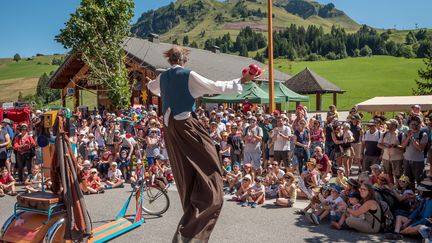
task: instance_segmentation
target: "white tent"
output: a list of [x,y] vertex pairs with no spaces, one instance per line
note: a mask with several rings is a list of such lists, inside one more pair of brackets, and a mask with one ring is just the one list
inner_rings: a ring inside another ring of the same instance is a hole
[[432,110],[432,95],[430,96],[397,96],[379,97],[375,97],[371,99],[367,100],[356,105],[356,106],[359,111],[374,112],[390,112],[407,111],[411,111],[411,106],[416,104],[421,106],[422,110]]

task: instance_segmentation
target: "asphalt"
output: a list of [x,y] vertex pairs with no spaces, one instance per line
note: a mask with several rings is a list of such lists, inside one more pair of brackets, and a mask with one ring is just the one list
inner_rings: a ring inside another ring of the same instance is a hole
[[[229,200],[230,196],[227,195],[219,218],[210,240],[211,243],[228,242],[246,242],[250,243],[255,242],[367,242],[389,242],[380,234],[375,235],[360,233],[350,230],[337,230],[330,228],[327,221],[318,226],[312,226],[304,217],[293,214],[295,210],[306,206],[307,201],[298,200],[293,208],[281,208],[273,206],[273,200],[267,200],[264,206],[254,209],[249,207],[243,208],[235,202]],[[170,200],[170,209],[161,217],[146,215],[144,217],[146,222],[140,227],[113,240],[110,242],[133,242],[137,243],[154,242],[170,242],[175,231],[178,222],[182,215],[182,211],[175,186],[170,188],[169,194]],[[103,194],[85,196],[94,228],[107,223],[114,219],[129,195],[131,188],[127,184],[125,188],[108,190]],[[0,199],[0,223],[4,222],[13,212],[14,197],[7,196]],[[398,242],[419,242],[413,239],[405,239]],[[131,208],[127,213],[133,213],[135,209]]]

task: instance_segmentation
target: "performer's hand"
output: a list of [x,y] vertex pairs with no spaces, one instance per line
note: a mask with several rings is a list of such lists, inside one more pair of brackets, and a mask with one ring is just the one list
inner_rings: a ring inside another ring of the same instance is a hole
[[257,77],[251,74],[247,73],[245,75],[244,74],[240,80],[242,85],[243,84],[249,82],[256,78]]

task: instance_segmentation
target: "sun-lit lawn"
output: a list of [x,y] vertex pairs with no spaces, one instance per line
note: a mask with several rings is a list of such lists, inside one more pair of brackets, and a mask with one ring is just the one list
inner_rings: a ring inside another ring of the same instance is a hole
[[[424,65],[421,59],[411,59],[399,58],[388,56],[376,56],[372,57],[351,58],[333,61],[301,62],[290,62],[286,60],[280,59],[275,60],[275,68],[294,75],[308,67],[316,73],[337,85],[347,92],[338,96],[338,109],[345,110],[349,109],[356,104],[370,98],[377,96],[392,96],[411,95],[416,83],[414,81],[417,77],[417,70]],[[323,110],[332,102],[332,94],[323,95]],[[315,111],[315,95],[310,95],[310,107]],[[289,67],[291,63],[291,71]]]

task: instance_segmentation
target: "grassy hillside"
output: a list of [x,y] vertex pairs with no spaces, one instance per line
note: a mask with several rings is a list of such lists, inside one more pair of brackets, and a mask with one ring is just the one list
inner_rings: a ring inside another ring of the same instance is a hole
[[[51,64],[53,58],[60,58],[60,55],[56,56],[51,55],[47,56],[43,56],[35,57],[31,60],[27,60],[24,58],[18,62],[16,62],[9,58],[0,58],[0,102],[12,101],[16,101],[21,90],[23,96],[35,93],[39,77],[44,73],[49,73],[56,70],[59,66]],[[96,106],[96,99],[94,95],[87,92],[83,92],[83,103],[91,107]],[[53,105],[59,106],[60,101],[58,101]],[[68,102],[69,107],[72,107],[72,101]]]
[[[267,18],[262,18],[250,16],[245,18],[239,16],[235,17],[232,16],[232,11],[237,1],[227,2],[221,2],[214,0],[201,0],[206,9],[200,12],[195,16],[195,20],[191,21],[179,13],[174,15],[179,19],[179,23],[169,27],[169,32],[163,33],[159,33],[160,28],[153,29],[154,32],[161,34],[161,40],[165,42],[171,42],[178,38],[179,44],[187,34],[191,42],[196,41],[199,45],[203,44],[205,40],[211,37],[215,38],[223,35],[229,32],[234,39],[242,28],[248,26],[265,31],[267,30]],[[338,25],[344,28],[349,32],[353,32],[359,29],[360,25],[349,17],[345,15],[335,17],[323,18],[317,15],[311,16],[305,19],[297,15],[288,12],[281,6],[274,6],[273,11],[274,16],[273,21],[274,29],[282,29],[294,24],[305,27],[312,25],[322,26],[326,32],[330,30],[333,25]],[[146,29],[143,22],[149,21],[149,17],[145,18],[140,18],[131,31],[141,37],[146,37]],[[267,4],[259,1],[257,3],[246,1],[246,10],[259,10],[263,13],[267,13]],[[190,6],[196,4],[199,0],[179,0],[174,3],[175,8],[174,13],[181,6]],[[167,7],[155,11],[155,15],[160,16],[168,12]],[[218,22],[214,19],[219,15],[223,16],[223,21]],[[165,21],[170,21],[171,15],[165,19],[158,19],[159,23]],[[205,37],[199,35],[205,30]]]
[[[377,96],[388,96],[411,95],[415,84],[414,79],[417,79],[417,70],[424,65],[421,59],[411,59],[399,58],[388,56],[373,56],[375,57],[353,58],[349,58],[341,60],[331,61],[303,62],[292,62],[282,59],[275,60],[275,68],[293,75],[308,67],[321,76],[332,82],[348,92],[338,96],[338,109],[345,110],[349,109],[356,104],[370,98]],[[332,102],[332,94],[323,95],[323,110]],[[311,95],[309,107],[315,111],[315,95]]]

